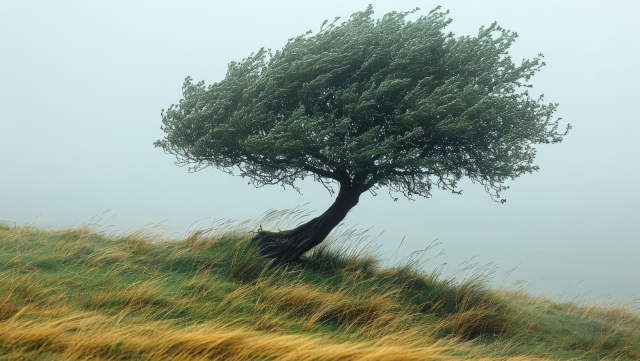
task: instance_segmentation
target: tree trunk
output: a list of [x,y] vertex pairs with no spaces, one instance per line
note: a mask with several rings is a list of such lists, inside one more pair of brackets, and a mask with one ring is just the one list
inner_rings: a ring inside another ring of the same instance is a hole
[[259,247],[263,255],[275,259],[276,263],[280,264],[298,260],[300,256],[323,241],[336,226],[341,223],[348,213],[359,201],[360,191],[348,185],[341,184],[339,193],[335,201],[328,210],[321,215],[293,229],[275,233],[263,231],[256,234],[253,238],[251,242]]

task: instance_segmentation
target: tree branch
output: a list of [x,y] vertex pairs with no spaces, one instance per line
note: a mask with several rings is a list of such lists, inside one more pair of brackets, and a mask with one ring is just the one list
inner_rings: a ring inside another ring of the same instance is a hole
[[314,173],[323,177],[333,179],[341,183],[348,181],[342,174],[325,170],[306,164],[305,164],[300,167],[305,170]]

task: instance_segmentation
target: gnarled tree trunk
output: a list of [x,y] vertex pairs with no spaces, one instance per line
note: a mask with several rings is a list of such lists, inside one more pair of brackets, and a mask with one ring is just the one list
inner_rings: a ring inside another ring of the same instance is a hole
[[358,189],[346,184],[341,184],[339,193],[335,201],[328,210],[318,217],[314,218],[308,222],[293,229],[275,233],[267,232],[260,232],[255,235],[251,242],[259,247],[263,255],[274,259],[278,263],[285,263],[298,260],[300,256],[323,241],[331,231],[345,218],[347,214],[359,201],[359,197],[362,192]]

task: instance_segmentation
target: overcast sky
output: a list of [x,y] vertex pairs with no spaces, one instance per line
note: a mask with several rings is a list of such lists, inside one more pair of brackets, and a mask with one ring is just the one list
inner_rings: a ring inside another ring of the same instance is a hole
[[261,48],[281,49],[288,39],[319,28],[324,19],[345,18],[373,3],[376,18],[392,10],[405,11],[420,7],[422,15],[440,4],[454,21],[447,29],[458,35],[476,35],[478,28],[495,22],[520,34],[510,53],[516,62],[543,52],[547,66],[533,78],[533,92],[560,104],[557,115],[574,127],[562,144],[540,146],[536,161],[541,171],[510,182],[506,204],[494,203],[479,185],[463,182],[462,196],[436,190],[432,198],[394,201],[383,191],[376,197],[366,193],[345,220],[347,224],[371,230],[381,251],[387,259],[397,250],[397,260],[437,240],[443,243],[431,253],[445,252],[436,262],[447,263],[446,273],[465,260],[498,263],[497,284],[505,272],[517,266],[506,283],[522,280],[533,283],[532,292],[569,297],[623,299],[640,294],[640,168],[639,62],[640,2],[624,1],[546,1],[373,1],[345,0],[301,1],[2,1],[0,9],[0,221],[55,228],[77,224],[108,210],[106,224],[120,231],[160,222],[168,233],[183,234],[195,220],[205,228],[215,219],[256,219],[267,209],[286,209],[301,205],[319,214],[334,201],[321,185],[308,181],[301,184],[302,194],[276,186],[255,189],[244,180],[210,168],[194,174],[172,164],[174,159],[151,144],[162,137],[160,111],[181,99],[181,85],[187,75],[210,84],[223,79],[229,61],[238,61]]

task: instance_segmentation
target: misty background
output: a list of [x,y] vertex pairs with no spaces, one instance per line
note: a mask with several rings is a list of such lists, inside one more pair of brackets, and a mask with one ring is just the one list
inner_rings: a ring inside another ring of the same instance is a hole
[[431,199],[394,200],[383,190],[376,196],[366,193],[344,222],[368,230],[385,259],[398,260],[434,242],[441,242],[428,256],[444,251],[434,264],[447,264],[443,272],[450,274],[464,261],[498,264],[494,285],[528,282],[532,293],[593,302],[623,300],[640,294],[640,192],[639,187],[640,123],[638,114],[640,31],[637,21],[640,3],[621,1],[541,1],[367,1],[198,1],[3,1],[0,6],[0,222],[54,229],[77,225],[105,212],[104,225],[119,232],[159,223],[167,234],[178,236],[194,228],[207,228],[216,219],[255,220],[268,209],[287,209],[306,204],[304,208],[321,213],[334,201],[322,185],[309,180],[300,183],[302,194],[277,186],[256,189],[239,177],[233,177],[211,168],[192,174],[172,163],[174,159],[151,144],[162,137],[160,111],[179,101],[185,76],[210,84],[223,79],[229,62],[239,60],[262,48],[282,49],[288,39],[312,30],[316,33],[324,19],[345,18],[373,3],[376,18],[390,11],[408,11],[420,6],[422,16],[440,4],[454,22],[446,29],[458,35],[476,35],[479,28],[495,22],[520,34],[510,53],[515,63],[543,52],[547,66],[532,79],[533,95],[544,94],[547,101],[560,103],[556,115],[574,127],[562,143],[538,147],[539,172],[510,181],[506,204],[493,203],[480,185],[462,181],[462,196],[435,190]]

